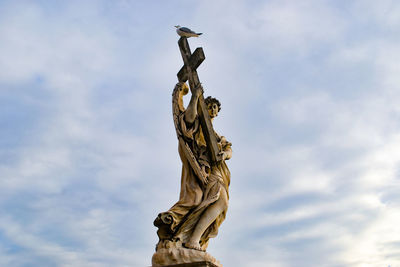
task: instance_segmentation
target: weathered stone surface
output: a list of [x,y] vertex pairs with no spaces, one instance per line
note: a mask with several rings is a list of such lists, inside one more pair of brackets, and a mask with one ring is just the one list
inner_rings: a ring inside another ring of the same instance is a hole
[[210,265],[203,265],[208,266],[222,267],[222,265],[212,256],[207,252],[190,249],[183,247],[181,242],[163,241],[158,244],[157,251],[153,254],[152,261],[152,267],[177,266],[204,266],[202,265],[180,265],[183,264],[198,264],[206,262]]
[[[182,264],[192,264],[202,262],[208,262],[206,266],[223,267],[211,255],[206,252],[210,238],[215,237],[218,233],[218,229],[226,217],[229,199],[230,172],[226,163],[232,156],[231,144],[225,137],[218,134],[214,131],[212,123],[217,116],[221,108],[221,103],[216,99],[211,97],[203,98],[204,91],[197,75],[196,69],[205,58],[203,50],[199,48],[192,56],[186,37],[183,37],[178,41],[184,63],[181,73],[180,81],[173,90],[172,99],[173,118],[179,143],[178,150],[182,163],[181,188],[179,199],[168,211],[159,213],[153,224],[158,228],[159,241],[152,259],[153,267],[168,266]],[[183,96],[189,92],[189,87],[192,94],[189,103],[186,108],[183,102]],[[184,78],[189,80],[189,86],[183,82]],[[201,265],[183,265],[187,266],[203,266]]]
[[204,261],[202,262],[198,262],[188,263],[172,265],[164,266],[162,267],[218,267],[212,263]]

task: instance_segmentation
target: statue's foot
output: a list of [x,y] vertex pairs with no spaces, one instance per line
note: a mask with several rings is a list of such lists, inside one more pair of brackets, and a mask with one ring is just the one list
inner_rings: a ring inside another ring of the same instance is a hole
[[184,243],[183,246],[187,248],[196,250],[201,251],[205,252],[204,251],[206,250],[201,249],[200,244],[197,242],[186,242],[188,243]]

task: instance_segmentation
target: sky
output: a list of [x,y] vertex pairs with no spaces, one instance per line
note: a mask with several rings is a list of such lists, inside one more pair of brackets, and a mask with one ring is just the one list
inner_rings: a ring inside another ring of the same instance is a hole
[[178,200],[181,168],[171,110],[171,93],[177,81],[176,74],[182,66],[174,25],[183,25],[204,34],[199,38],[189,38],[190,48],[203,47],[206,59],[197,70],[206,94],[221,100],[222,108],[214,123],[215,130],[233,143],[233,157],[227,163],[231,171],[230,204],[226,219],[219,229],[219,235],[210,241],[208,251],[226,267],[311,267],[315,266],[350,267],[400,266],[400,36],[400,1],[271,0],[137,1],[130,0],[96,1],[9,1],[1,0],[0,8],[0,266],[149,266],[158,240],[153,222],[158,213],[167,210]]

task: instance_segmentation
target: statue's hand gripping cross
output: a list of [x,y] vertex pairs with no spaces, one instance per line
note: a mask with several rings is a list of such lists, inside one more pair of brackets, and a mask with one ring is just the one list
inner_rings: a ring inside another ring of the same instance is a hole
[[[178,42],[180,50],[184,63],[184,65],[177,74],[179,82],[185,82],[189,80],[190,89],[193,94],[198,86],[201,86],[196,70],[200,64],[204,61],[205,57],[202,47],[197,48],[192,55],[190,49],[190,48],[186,37],[181,37]],[[219,150],[216,137],[214,133],[213,127],[208,112],[207,108],[204,101],[204,96],[201,94],[198,100],[198,113],[204,137],[206,142],[209,155],[212,162],[217,162],[221,160],[221,155],[219,154]]]

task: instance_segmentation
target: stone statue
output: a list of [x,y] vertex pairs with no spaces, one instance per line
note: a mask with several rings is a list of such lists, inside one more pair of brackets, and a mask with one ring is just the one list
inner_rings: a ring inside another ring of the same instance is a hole
[[[173,118],[179,143],[178,151],[182,162],[181,187],[179,201],[167,211],[159,214],[154,223],[158,230],[159,241],[152,259],[152,266],[165,266],[182,263],[207,262],[222,267],[206,250],[210,238],[217,235],[219,227],[225,218],[228,206],[230,177],[230,173],[225,161],[231,158],[232,153],[231,145],[224,136],[217,135],[212,126],[212,122],[221,109],[221,103],[216,99],[211,97],[203,98],[203,89],[199,80],[196,69],[205,58],[202,47],[197,48],[192,55],[186,36],[182,36],[178,42],[184,64],[177,76],[179,80],[174,89],[172,97]],[[192,95],[186,110],[183,103],[183,96],[189,92],[189,88],[185,81],[189,81],[190,88]]]
[[[181,188],[179,201],[167,211],[159,214],[153,224],[160,229],[157,233],[160,240],[156,247],[156,252],[152,258],[153,266],[164,266],[172,264],[202,261],[209,261],[217,265],[221,266],[212,256],[205,252],[210,238],[217,235],[219,227],[225,218],[228,206],[230,177],[230,173],[225,161],[231,158],[232,153],[231,145],[225,137],[213,132],[216,138],[219,152],[219,159],[213,162],[210,157],[200,119],[198,104],[204,90],[200,84],[193,89],[190,101],[185,110],[183,103],[183,95],[187,94],[189,89],[186,83],[178,82],[173,92],[173,116],[179,143],[179,152],[182,162]],[[221,109],[221,103],[216,99],[208,96],[204,101],[211,123]]]

